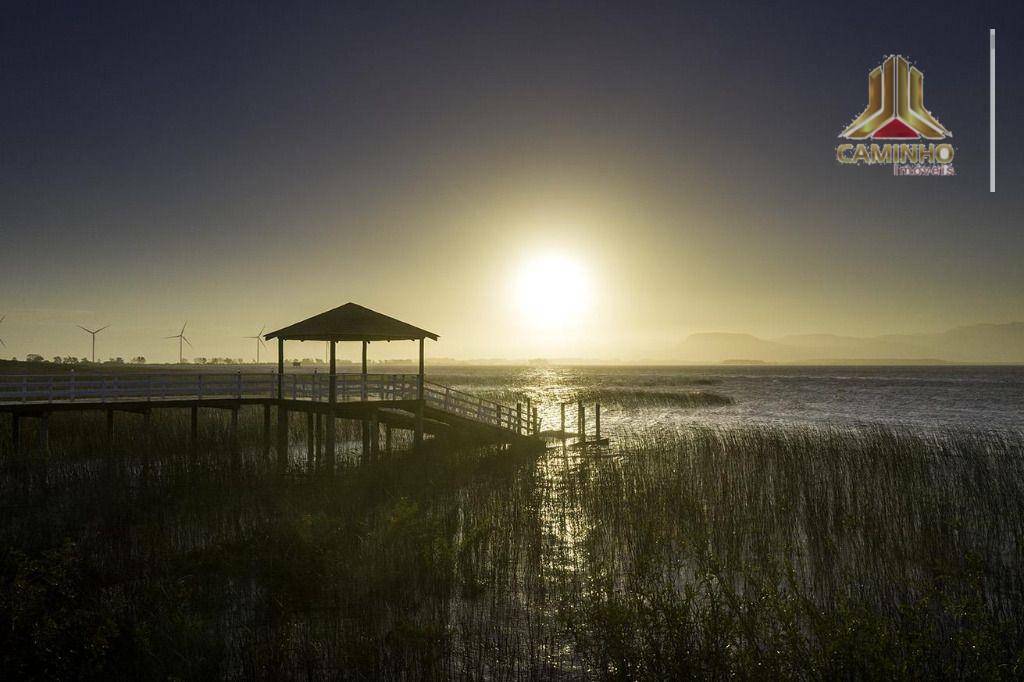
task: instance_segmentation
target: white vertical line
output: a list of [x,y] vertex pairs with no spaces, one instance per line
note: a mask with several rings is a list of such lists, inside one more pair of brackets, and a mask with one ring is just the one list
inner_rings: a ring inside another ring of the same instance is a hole
[[995,192],[995,97],[995,30],[993,27],[990,31],[990,142],[990,194]]

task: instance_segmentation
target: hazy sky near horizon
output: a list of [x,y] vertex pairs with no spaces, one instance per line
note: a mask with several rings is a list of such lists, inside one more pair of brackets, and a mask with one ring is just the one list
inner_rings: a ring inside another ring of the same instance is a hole
[[[430,355],[464,357],[668,358],[687,334],[702,331],[747,332],[763,336],[819,332],[853,335],[936,331],[962,324],[1024,320],[1024,234],[1021,224],[1024,134],[1024,10],[1021,3],[931,3],[894,12],[892,3],[337,3],[194,3],[39,3],[8,3],[0,29],[0,272],[1,356],[88,354],[89,338],[74,325],[114,325],[99,337],[98,355],[172,360],[178,349],[169,337],[188,319],[193,356],[252,357],[253,341],[242,339],[352,300],[439,333]],[[833,158],[838,132],[866,106],[867,73],[888,53],[907,54],[925,74],[925,104],[954,135],[956,178],[895,178],[887,168],[841,167]],[[998,192],[988,194],[988,28],[998,34]],[[524,304],[520,285],[531,264],[554,254],[579,269],[584,285],[534,286]],[[410,357],[413,344],[373,345],[372,357]],[[296,346],[288,356],[319,356],[323,346]]]

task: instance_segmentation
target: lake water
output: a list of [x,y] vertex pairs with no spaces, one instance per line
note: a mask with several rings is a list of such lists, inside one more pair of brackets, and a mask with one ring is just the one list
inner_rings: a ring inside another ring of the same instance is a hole
[[[1024,430],[1024,367],[991,366],[981,367],[745,367],[720,366],[659,368],[621,367],[428,368],[428,379],[468,391],[503,397],[500,392],[508,387],[539,404],[544,428],[557,428],[560,421],[558,402],[572,400],[578,391],[637,391],[653,394],[651,403],[617,407],[613,398],[602,406],[602,426],[610,432],[624,427],[675,426],[695,423],[732,426],[755,423],[852,426],[875,424],[907,427],[917,430],[977,429]],[[657,399],[660,395],[687,391],[707,391],[731,397],[736,404],[718,407],[684,408]],[[568,408],[569,419],[574,422],[575,408]]]

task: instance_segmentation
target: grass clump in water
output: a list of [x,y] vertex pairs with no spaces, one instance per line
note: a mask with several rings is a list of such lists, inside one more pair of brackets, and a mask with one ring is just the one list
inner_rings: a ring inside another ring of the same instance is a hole
[[591,390],[580,392],[576,399],[589,403],[595,402],[623,409],[631,409],[647,407],[663,407],[692,408],[725,406],[734,404],[734,398],[714,392],[699,390],[671,391],[667,390],[608,389],[602,390]]

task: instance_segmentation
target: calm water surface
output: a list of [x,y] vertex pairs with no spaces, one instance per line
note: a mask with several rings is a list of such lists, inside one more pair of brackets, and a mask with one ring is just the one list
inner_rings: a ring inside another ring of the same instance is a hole
[[436,368],[429,378],[471,392],[495,394],[510,387],[540,405],[543,428],[555,428],[559,422],[559,402],[573,399],[578,390],[620,391],[624,390],[663,393],[703,390],[734,398],[734,405],[719,407],[682,408],[654,400],[650,404],[616,408],[613,400],[603,406],[602,423],[611,431],[622,427],[675,426],[688,424],[737,425],[757,423],[854,426],[868,424],[881,424],[922,429],[1024,429],[1024,367],[721,367],[615,368],[604,367]]

